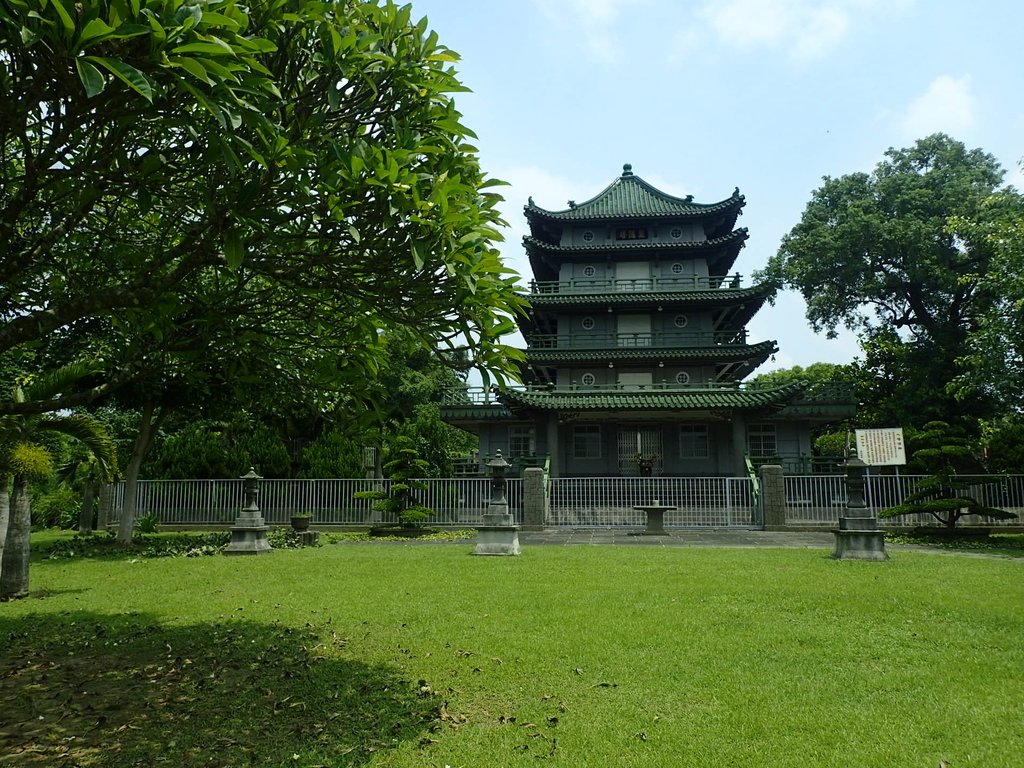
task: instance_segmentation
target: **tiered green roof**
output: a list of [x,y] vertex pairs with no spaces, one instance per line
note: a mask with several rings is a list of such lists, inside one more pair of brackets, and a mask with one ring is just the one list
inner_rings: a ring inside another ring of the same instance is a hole
[[547,365],[558,363],[601,361],[626,361],[637,362],[667,360],[682,360],[708,362],[733,362],[746,359],[753,368],[764,362],[768,356],[779,351],[774,341],[765,341],[757,344],[747,345],[740,344],[730,345],[700,346],[681,348],[663,348],[648,346],[583,349],[574,348],[532,349],[527,351],[527,359],[530,364]]
[[498,396],[511,410],[528,409],[563,411],[684,411],[733,410],[783,410],[806,386],[802,381],[771,388],[751,389],[693,388],[689,389],[622,391],[583,391],[567,392],[563,390],[503,390]]
[[535,205],[531,198],[524,210],[529,221],[541,219],[565,223],[621,219],[626,218],[642,220],[675,219],[687,218],[700,219],[712,216],[724,215],[730,220],[729,229],[734,225],[736,217],[746,202],[737,188],[731,197],[716,203],[706,204],[694,203],[691,195],[681,199],[662,192],[632,173],[631,165],[625,164],[621,175],[596,196],[580,204],[571,204],[568,209],[560,211],[550,211]]
[[711,251],[730,246],[738,250],[749,237],[747,228],[738,228],[726,234],[711,239],[692,241],[666,241],[648,240],[607,242],[567,245],[554,244],[529,235],[523,237],[523,244],[529,252],[535,251],[556,254],[562,257],[592,257],[598,253],[603,254],[607,252],[668,251],[687,257],[693,255],[682,252],[693,251]]
[[736,305],[756,301],[760,307],[766,298],[769,288],[764,285],[738,289],[711,289],[676,291],[644,291],[570,292],[532,293],[525,296],[533,307],[574,307],[581,308],[626,305],[633,307],[668,305],[675,307]]

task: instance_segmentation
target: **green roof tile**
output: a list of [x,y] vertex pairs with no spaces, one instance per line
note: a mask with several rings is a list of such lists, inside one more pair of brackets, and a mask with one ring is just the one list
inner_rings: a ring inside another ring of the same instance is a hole
[[565,221],[607,220],[626,217],[633,218],[701,218],[710,215],[739,210],[746,203],[738,189],[728,198],[716,203],[706,204],[694,203],[691,196],[680,198],[666,194],[632,173],[632,168],[628,164],[623,167],[623,173],[595,197],[562,211],[550,211],[535,205],[531,198],[525,209],[527,218],[543,218]]
[[727,345],[670,349],[654,347],[631,347],[583,350],[577,349],[527,349],[527,362],[542,364],[561,362],[579,362],[592,360],[611,361],[633,361],[679,359],[715,361],[732,361],[746,358],[761,363],[767,356],[776,352],[777,348],[774,341],[766,341],[751,345]]
[[512,409],[521,408],[563,411],[677,410],[762,409],[783,409],[805,388],[805,383],[797,382],[777,387],[761,389],[692,388],[688,390],[609,391],[507,390],[499,393],[499,398]]
[[753,300],[763,303],[771,289],[766,284],[740,289],[721,289],[641,292],[615,291],[588,293],[575,292],[571,293],[532,293],[523,296],[534,306],[576,306],[625,304],[630,305],[657,304],[674,307],[695,304],[725,305],[738,304]]

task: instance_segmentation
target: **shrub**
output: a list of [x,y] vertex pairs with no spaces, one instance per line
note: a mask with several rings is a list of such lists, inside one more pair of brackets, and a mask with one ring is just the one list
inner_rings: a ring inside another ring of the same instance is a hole
[[428,468],[427,462],[418,457],[412,439],[400,434],[394,440],[388,452],[388,460],[384,465],[384,474],[393,481],[387,491],[367,491],[355,493],[356,497],[377,500],[372,508],[392,516],[400,526],[407,528],[418,527],[432,514],[432,510],[419,503],[415,492],[427,488],[425,483],[417,479],[424,477]]
[[159,517],[154,513],[151,512],[147,514],[136,518],[135,524],[136,528],[139,533],[156,533],[159,529]]
[[68,529],[76,527],[78,523],[78,515],[82,502],[80,495],[66,485],[55,485],[51,483],[38,486],[33,490],[31,503],[33,521],[38,527]]
[[262,477],[273,478],[283,478],[291,475],[291,456],[284,442],[274,430],[264,425],[259,424],[249,429],[240,430],[234,433],[229,451],[230,476],[240,476],[253,467]]
[[220,431],[207,424],[195,424],[167,437],[159,446],[155,453],[154,460],[150,466],[150,477],[172,479],[186,478],[197,479],[210,479],[230,477],[228,450]]
[[337,478],[360,477],[365,474],[362,459],[362,451],[360,446],[348,436],[339,431],[330,430],[325,432],[302,451],[302,467],[299,473],[300,477],[317,479],[322,478]]

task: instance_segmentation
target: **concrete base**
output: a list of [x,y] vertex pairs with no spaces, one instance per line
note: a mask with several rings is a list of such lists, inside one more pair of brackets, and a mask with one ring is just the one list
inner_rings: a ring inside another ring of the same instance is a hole
[[255,555],[272,552],[272,548],[267,540],[266,533],[269,527],[265,525],[236,525],[230,529],[231,533],[231,541],[223,553],[230,555]]
[[478,534],[477,543],[473,555],[490,555],[513,556],[521,554],[521,550],[518,537],[519,526],[511,525],[486,525],[477,528]]
[[306,530],[298,533],[298,537],[303,547],[312,546],[318,546],[319,532],[317,531]]
[[837,559],[865,560],[874,561],[885,561],[889,559],[884,545],[884,530],[847,530],[842,528],[833,530],[835,541],[835,546],[832,558]]

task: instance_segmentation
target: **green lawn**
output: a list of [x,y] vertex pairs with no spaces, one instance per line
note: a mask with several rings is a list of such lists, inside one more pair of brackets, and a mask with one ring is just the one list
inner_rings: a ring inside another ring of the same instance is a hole
[[0,765],[126,766],[537,766],[539,758],[562,766],[926,766],[1007,766],[1020,764],[1024,744],[1024,561],[896,551],[888,563],[836,562],[823,550],[794,550],[531,547],[519,558],[472,558],[472,543],[435,545],[349,543],[249,557],[103,558],[35,561],[32,598],[0,606]]

